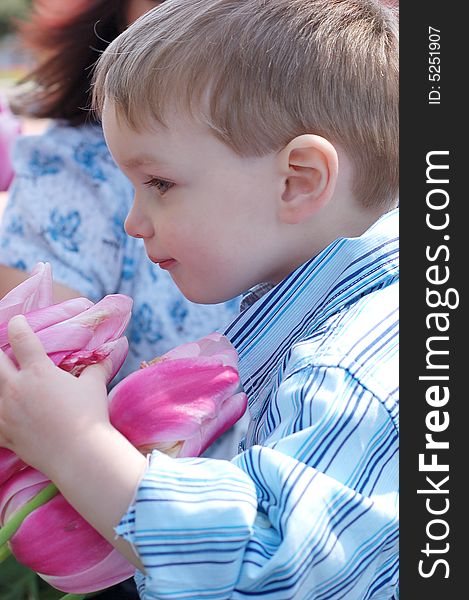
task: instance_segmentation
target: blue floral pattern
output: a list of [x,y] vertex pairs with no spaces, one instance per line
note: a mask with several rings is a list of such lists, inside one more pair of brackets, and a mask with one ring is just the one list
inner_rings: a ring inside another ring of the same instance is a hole
[[74,158],[80,167],[90,176],[92,180],[99,181],[106,181],[106,177],[103,165],[103,158],[106,163],[109,161],[109,154],[104,140],[94,143],[90,143],[86,141],[79,144],[74,153]]
[[123,262],[122,279],[125,280],[132,280],[135,275],[135,262],[133,258],[129,257],[124,257]]
[[26,171],[34,178],[42,177],[48,175],[54,175],[60,172],[63,168],[64,164],[62,158],[56,154],[50,154],[36,149],[31,152]]
[[21,270],[26,270],[27,268],[27,266],[25,262],[21,260],[18,261],[12,265],[15,268]]
[[156,282],[158,278],[157,271],[158,267],[153,263],[149,263],[148,266],[148,273],[150,277],[153,282]]
[[59,242],[65,250],[72,252],[78,252],[80,248],[79,228],[81,224],[81,216],[79,212],[75,210],[62,214],[60,213],[58,209],[53,209],[50,214],[50,225],[45,229],[52,239]]
[[14,216],[14,217],[8,225],[7,232],[13,235],[17,235],[21,236],[24,235],[23,221],[21,217],[22,216]]
[[143,339],[153,345],[162,339],[162,325],[161,320],[155,313],[151,306],[147,303],[143,303],[134,314],[132,325],[130,331],[130,343],[134,342],[134,343],[139,344]]
[[184,323],[188,315],[188,310],[186,304],[179,299],[177,299],[170,305],[170,314],[178,330],[183,330]]
[[126,215],[126,210],[118,212],[115,212],[112,217],[112,231],[114,239],[120,243],[120,245],[124,245],[126,240],[127,235],[124,228],[124,223]]

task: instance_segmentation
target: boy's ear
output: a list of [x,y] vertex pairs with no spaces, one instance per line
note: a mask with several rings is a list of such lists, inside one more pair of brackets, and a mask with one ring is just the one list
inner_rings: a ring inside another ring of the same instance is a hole
[[321,136],[310,134],[306,134],[294,138],[279,154],[284,180],[284,184],[279,211],[279,215],[282,221],[288,224],[296,224],[306,219],[326,205],[332,196],[336,185],[338,170],[338,158],[336,149],[330,142]]

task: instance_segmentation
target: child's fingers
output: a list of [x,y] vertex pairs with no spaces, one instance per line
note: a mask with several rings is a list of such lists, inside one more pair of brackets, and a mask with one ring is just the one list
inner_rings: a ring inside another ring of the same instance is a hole
[[9,320],[8,326],[8,331],[9,341],[12,349],[20,368],[26,368],[32,364],[44,361],[50,361],[40,341],[30,327],[27,321],[23,315],[18,315]]

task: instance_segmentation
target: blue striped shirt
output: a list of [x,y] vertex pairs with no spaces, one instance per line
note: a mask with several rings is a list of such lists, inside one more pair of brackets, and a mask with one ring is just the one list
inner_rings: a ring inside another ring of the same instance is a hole
[[398,209],[384,215],[360,237],[339,239],[298,269],[247,309],[225,331],[239,353],[241,379],[249,399],[251,421],[239,454],[231,461],[198,458],[172,459],[155,451],[132,505],[116,530],[135,546],[147,573],[136,575],[139,591],[143,599],[232,599],[263,598],[270,600],[377,600],[398,597]]

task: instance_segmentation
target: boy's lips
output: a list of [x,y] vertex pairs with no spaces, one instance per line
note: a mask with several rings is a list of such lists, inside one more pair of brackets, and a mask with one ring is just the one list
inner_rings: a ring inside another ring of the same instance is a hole
[[167,270],[171,268],[171,266],[175,264],[176,263],[175,259],[170,258],[166,259],[160,259],[154,258],[150,256],[150,258],[154,263],[158,264],[160,268]]

